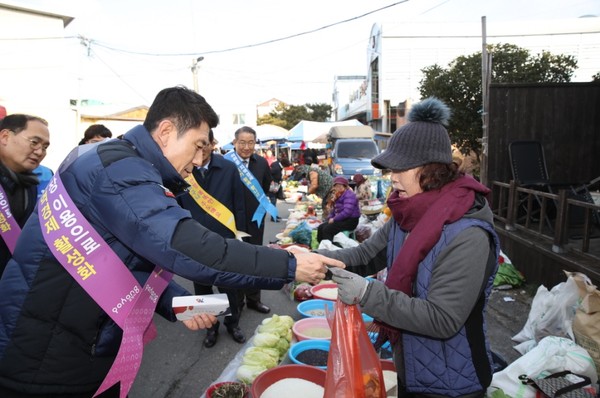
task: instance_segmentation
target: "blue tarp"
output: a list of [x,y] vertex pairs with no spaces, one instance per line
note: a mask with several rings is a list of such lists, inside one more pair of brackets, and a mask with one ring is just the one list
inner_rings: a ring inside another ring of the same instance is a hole
[[288,142],[280,143],[278,146],[281,148],[286,147],[284,148],[289,148],[293,150],[299,150],[301,146],[302,142],[301,141],[297,141],[295,142]]

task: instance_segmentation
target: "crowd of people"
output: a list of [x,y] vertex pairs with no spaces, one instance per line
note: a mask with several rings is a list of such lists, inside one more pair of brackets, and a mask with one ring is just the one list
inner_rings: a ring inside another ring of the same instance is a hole
[[[351,180],[331,176],[308,152],[297,165],[268,151],[263,158],[256,152],[257,136],[247,125],[235,131],[234,150],[224,154],[216,153],[213,131],[220,119],[202,96],[180,85],[159,91],[143,123],[113,140],[111,131],[101,124],[88,127],[80,144],[95,146],[68,157],[54,173],[38,169],[50,146],[50,125],[40,117],[21,114],[6,115],[0,122],[0,212],[1,221],[0,262],[0,397],[115,397],[131,388],[145,342],[153,338],[152,313],[176,322],[170,299],[191,294],[172,279],[174,273],[194,282],[194,294],[226,293],[231,311],[222,321],[229,335],[239,344],[247,340],[238,323],[244,307],[266,314],[271,310],[261,299],[261,289],[278,289],[292,281],[319,283],[330,269],[339,288],[339,299],[348,305],[360,304],[379,327],[378,345],[391,341],[401,397],[482,397],[491,380],[492,369],[483,316],[497,266],[499,245],[486,196],[490,190],[457,170],[445,126],[450,115],[447,106],[435,98],[413,105],[406,124],[392,135],[387,150],[371,161],[376,168],[391,170],[392,193],[387,200],[392,219],[356,248],[310,252],[289,251],[262,246],[266,216],[278,222],[277,200],[282,198],[282,182],[292,167],[290,178],[305,182],[308,192],[322,199],[324,213],[317,240],[330,239],[340,231],[354,230],[359,222],[360,204],[374,196],[368,179],[358,173]],[[182,322],[189,330],[207,330],[202,344],[209,349],[217,343],[220,322],[214,315],[200,314]],[[365,265],[383,253],[385,257],[376,280],[367,277]]]

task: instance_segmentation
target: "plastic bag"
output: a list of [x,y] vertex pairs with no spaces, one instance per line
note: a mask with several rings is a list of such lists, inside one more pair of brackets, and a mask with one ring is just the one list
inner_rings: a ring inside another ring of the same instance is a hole
[[372,229],[369,225],[363,224],[359,224],[355,230],[355,234],[356,240],[360,243],[368,239],[372,234]]
[[524,328],[516,335],[511,340],[522,344],[515,346],[516,350],[523,354],[528,351],[523,347],[531,347],[531,339],[538,343],[543,337],[550,336],[568,337],[574,340],[572,328],[572,321],[574,317],[579,298],[578,288],[572,277],[568,277],[566,282],[562,282],[555,286],[549,291],[542,284],[538,289],[532,303],[530,312]]
[[571,273],[570,276],[572,276],[578,287],[581,301],[573,320],[573,330],[576,343],[586,349],[594,360],[597,370],[600,370],[600,292],[587,276],[581,273]]
[[332,242],[337,243],[343,247],[341,248],[346,248],[355,247],[359,245],[359,243],[355,240],[347,236],[342,232],[338,232],[334,237]]
[[509,285],[512,287],[517,287],[521,285],[525,282],[525,278],[522,273],[515,268],[511,261],[508,257],[504,252],[500,251],[500,254],[498,260],[499,266],[493,283],[494,287]]
[[296,228],[289,232],[288,236],[290,236],[296,244],[297,243],[304,244],[310,247],[311,243],[312,234],[312,230],[304,220],[298,224]]
[[338,299],[333,312],[326,310],[328,319],[332,330],[332,335],[327,367],[324,398],[385,398],[386,394],[384,384],[381,363],[367,333],[358,305],[347,305]]

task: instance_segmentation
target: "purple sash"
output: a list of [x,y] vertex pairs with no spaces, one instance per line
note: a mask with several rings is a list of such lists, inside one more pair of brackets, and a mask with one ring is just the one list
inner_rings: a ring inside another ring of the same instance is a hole
[[11,254],[13,253],[19,236],[21,232],[21,229],[11,212],[7,196],[2,186],[0,184],[0,234]]
[[143,345],[155,337],[156,331],[151,321],[158,299],[172,277],[172,273],[156,267],[142,288],[122,261],[84,217],[71,199],[63,185],[58,173],[56,173],[38,202],[38,215],[44,238],[49,248],[57,260],[94,300],[124,331],[120,348],[116,358],[107,376],[94,396],[98,395],[116,383],[121,382],[120,397],[126,397],[140,367],[143,351]]

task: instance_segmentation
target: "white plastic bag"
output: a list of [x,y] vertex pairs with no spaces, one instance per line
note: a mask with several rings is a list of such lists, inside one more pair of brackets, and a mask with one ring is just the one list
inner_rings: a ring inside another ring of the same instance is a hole
[[319,243],[318,250],[323,250],[321,249],[330,250],[338,250],[342,249],[340,247],[333,244],[333,242],[327,239],[324,239]]
[[579,294],[577,285],[571,276],[564,282],[562,282],[555,286],[549,291],[543,285],[539,287],[537,292],[533,300],[528,318],[524,327],[517,335],[513,336],[512,340],[518,343],[522,343],[514,348],[522,354],[527,352],[529,348],[544,337],[549,336],[567,337],[574,340],[572,325],[579,299]]
[[339,244],[343,247],[341,248],[346,248],[355,247],[359,245],[359,244],[356,240],[352,239],[347,236],[342,232],[339,232],[334,236],[333,241]]
[[544,338],[531,350],[513,362],[501,371],[494,374],[491,384],[487,391],[489,397],[496,389],[502,389],[504,393],[514,398],[536,398],[536,390],[531,386],[522,384],[518,377],[523,374],[532,379],[544,377],[554,373],[566,370],[589,377],[594,384],[597,380],[597,376],[594,363],[588,352],[573,341],[566,338],[550,336]]

